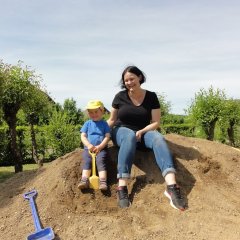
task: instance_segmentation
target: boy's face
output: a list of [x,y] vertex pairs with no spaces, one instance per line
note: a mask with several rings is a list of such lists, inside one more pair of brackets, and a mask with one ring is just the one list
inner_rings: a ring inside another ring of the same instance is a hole
[[89,117],[94,121],[100,121],[102,118],[103,114],[103,110],[100,108],[96,109],[89,109],[87,110],[88,112]]

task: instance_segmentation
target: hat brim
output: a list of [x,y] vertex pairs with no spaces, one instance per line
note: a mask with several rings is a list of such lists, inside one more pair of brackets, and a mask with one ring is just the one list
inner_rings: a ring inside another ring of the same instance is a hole
[[103,106],[90,106],[92,107],[88,106],[85,108],[88,110],[92,110],[100,108],[103,108]]

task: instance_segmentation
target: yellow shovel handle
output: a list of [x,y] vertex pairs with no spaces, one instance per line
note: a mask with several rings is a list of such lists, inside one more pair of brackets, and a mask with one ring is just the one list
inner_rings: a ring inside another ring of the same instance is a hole
[[96,176],[96,156],[97,154],[93,152],[89,151],[90,156],[91,154],[92,160],[92,176]]

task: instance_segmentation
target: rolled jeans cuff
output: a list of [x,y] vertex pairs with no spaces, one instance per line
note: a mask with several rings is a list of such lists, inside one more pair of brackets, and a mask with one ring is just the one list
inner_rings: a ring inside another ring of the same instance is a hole
[[129,179],[130,178],[130,174],[129,173],[125,173],[119,174],[119,172],[117,175],[117,179],[121,178],[125,178]]
[[176,171],[175,168],[169,168],[165,169],[162,173],[162,175],[164,178],[167,174],[171,172],[171,173],[175,173],[176,175]]

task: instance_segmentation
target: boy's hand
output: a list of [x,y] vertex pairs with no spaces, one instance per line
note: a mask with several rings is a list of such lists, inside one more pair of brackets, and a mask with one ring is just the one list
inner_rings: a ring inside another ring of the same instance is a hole
[[95,146],[94,146],[91,144],[90,144],[87,146],[89,151],[92,152],[94,152]]
[[99,146],[95,146],[93,150],[94,153],[98,154],[101,150],[100,146],[98,145]]

